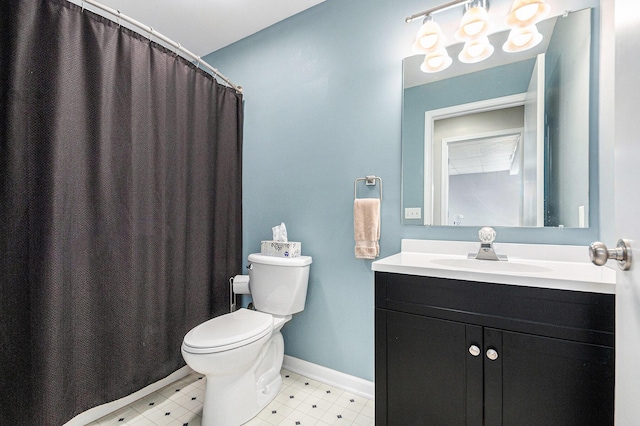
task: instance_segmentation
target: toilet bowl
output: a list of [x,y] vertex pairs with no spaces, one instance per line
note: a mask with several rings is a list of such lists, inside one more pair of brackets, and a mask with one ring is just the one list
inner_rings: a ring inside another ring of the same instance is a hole
[[276,396],[282,385],[280,373],[284,355],[284,341],[280,329],[292,318],[292,314],[303,310],[306,295],[310,257],[303,256],[291,259],[272,258],[260,255],[250,255],[250,290],[258,310],[241,309],[209,320],[193,328],[184,337],[181,350],[185,362],[194,370],[206,376],[202,426],[238,426],[256,416]]
[[289,318],[279,317],[274,319],[272,315],[246,309],[241,309],[232,313],[218,317],[201,324],[193,329],[185,336],[182,347],[182,354],[185,361],[192,369],[205,375],[207,379],[203,408],[203,426],[224,425],[240,425],[255,416],[277,393],[281,386],[280,370],[284,351],[284,344],[280,329]]

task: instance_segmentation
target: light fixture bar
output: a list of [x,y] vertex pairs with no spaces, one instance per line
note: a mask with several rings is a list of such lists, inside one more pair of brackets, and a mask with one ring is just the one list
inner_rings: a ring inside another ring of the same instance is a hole
[[444,11],[459,5],[471,3],[476,0],[453,0],[453,1],[434,8],[429,9],[419,13],[412,15],[409,17],[405,18],[405,22],[409,23],[417,19],[424,17],[433,13]]

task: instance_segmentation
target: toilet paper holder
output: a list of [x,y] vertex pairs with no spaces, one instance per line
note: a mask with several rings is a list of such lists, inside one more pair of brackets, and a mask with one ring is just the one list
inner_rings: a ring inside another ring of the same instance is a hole
[[234,312],[238,308],[237,303],[237,294],[250,294],[249,283],[250,280],[248,275],[236,275],[229,278],[230,298],[230,312]]
[[233,283],[234,277],[230,277],[229,280],[230,301],[230,312],[232,312],[236,311],[237,307],[237,297],[235,293],[233,291]]

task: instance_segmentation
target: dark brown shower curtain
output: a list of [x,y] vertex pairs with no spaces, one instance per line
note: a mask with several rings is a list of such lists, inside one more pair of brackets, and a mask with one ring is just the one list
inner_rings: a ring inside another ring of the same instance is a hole
[[228,277],[241,272],[241,215],[242,97],[233,90],[217,83],[211,76],[150,40],[64,0],[20,0],[4,3],[0,19],[0,274],[0,425],[60,425],[86,409],[128,395],[184,366],[180,351],[181,339],[190,328],[211,317],[228,311]]

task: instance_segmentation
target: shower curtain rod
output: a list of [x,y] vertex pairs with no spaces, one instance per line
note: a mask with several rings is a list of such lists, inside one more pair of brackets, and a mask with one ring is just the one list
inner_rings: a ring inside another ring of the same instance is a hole
[[152,27],[145,25],[130,17],[121,13],[120,10],[113,9],[94,0],[81,0],[81,6],[84,11],[84,2],[104,11],[135,26],[149,34],[149,38],[155,37],[161,40],[186,56],[196,60],[198,67],[202,66],[224,81],[229,86],[236,90],[238,93],[242,93],[243,90],[241,86],[236,85],[216,69],[201,59],[201,57],[196,55],[182,46],[178,43],[155,31]]

